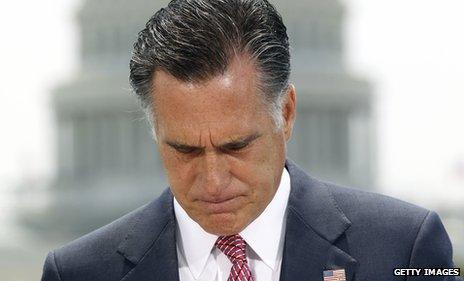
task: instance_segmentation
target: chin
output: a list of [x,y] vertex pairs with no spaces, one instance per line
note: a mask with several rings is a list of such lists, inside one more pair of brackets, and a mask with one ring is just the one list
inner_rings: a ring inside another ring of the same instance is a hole
[[211,216],[203,223],[199,223],[202,228],[208,233],[220,236],[223,235],[229,235],[236,234],[243,230],[247,226],[237,220],[235,214],[216,214]]

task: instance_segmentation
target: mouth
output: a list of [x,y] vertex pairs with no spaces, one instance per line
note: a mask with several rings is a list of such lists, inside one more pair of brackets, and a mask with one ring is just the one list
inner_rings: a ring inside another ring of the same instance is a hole
[[229,198],[220,200],[201,200],[199,201],[201,208],[207,212],[208,213],[212,214],[227,213],[232,212],[240,208],[240,207],[242,203],[243,196],[237,196]]

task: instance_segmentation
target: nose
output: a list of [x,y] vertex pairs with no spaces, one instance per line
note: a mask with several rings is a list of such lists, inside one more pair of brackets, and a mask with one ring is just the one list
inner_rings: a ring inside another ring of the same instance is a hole
[[218,197],[221,193],[230,183],[231,177],[227,161],[226,156],[221,154],[217,152],[209,152],[205,154],[203,162],[202,180],[203,179],[202,183],[204,191],[208,196],[214,197]]

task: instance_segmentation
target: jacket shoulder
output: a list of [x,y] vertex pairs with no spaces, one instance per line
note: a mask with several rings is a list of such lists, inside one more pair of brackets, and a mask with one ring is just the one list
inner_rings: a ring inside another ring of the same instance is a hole
[[100,280],[109,280],[116,279],[111,276],[123,276],[128,270],[127,266],[124,261],[124,257],[117,253],[118,245],[123,241],[130,230],[136,223],[148,205],[145,205],[137,209],[110,223],[60,247],[49,254],[54,256],[55,266],[60,276],[65,280],[91,280],[97,278]]
[[123,245],[137,227],[148,224],[152,226],[152,232],[145,235],[155,235],[158,228],[162,227],[167,216],[164,203],[169,200],[169,192],[165,191],[160,197],[112,222],[85,235],[51,252],[49,255],[54,257],[55,267],[64,280],[118,280],[130,270],[131,264],[124,255],[119,250],[120,245]]
[[410,264],[413,250],[423,227],[426,223],[427,218],[432,217],[435,213],[422,207],[397,199],[387,196],[370,192],[330,184],[326,184],[332,195],[336,204],[348,219],[352,223],[346,232],[346,239],[350,242],[351,252],[358,260],[362,264],[376,263],[382,261],[375,266],[383,267],[387,270],[394,267],[406,267]]
[[350,220],[354,223],[360,221],[367,223],[368,222],[374,223],[376,221],[387,223],[390,227],[396,224],[407,223],[410,227],[417,223],[421,224],[430,211],[417,205],[385,195],[353,188],[341,186],[325,182],[325,184],[333,196],[337,205]]
[[110,249],[115,249],[119,243],[121,243],[129,231],[136,223],[148,205],[147,204],[113,221],[112,222],[97,229],[66,244],[55,250],[55,255],[64,256],[62,255],[70,254],[74,255],[79,254],[92,253],[90,252],[100,251],[100,254],[105,254],[106,251],[101,252],[101,250]]

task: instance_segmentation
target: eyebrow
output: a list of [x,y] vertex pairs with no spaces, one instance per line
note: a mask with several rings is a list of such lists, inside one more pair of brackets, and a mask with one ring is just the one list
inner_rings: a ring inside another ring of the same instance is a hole
[[[217,148],[221,150],[228,150],[248,145],[250,143],[258,138],[262,136],[263,135],[259,133],[255,133],[250,135],[233,139],[217,146],[214,146]],[[190,145],[178,141],[174,141],[166,140],[164,142],[168,145],[176,149],[197,150],[203,150],[205,147]]]

